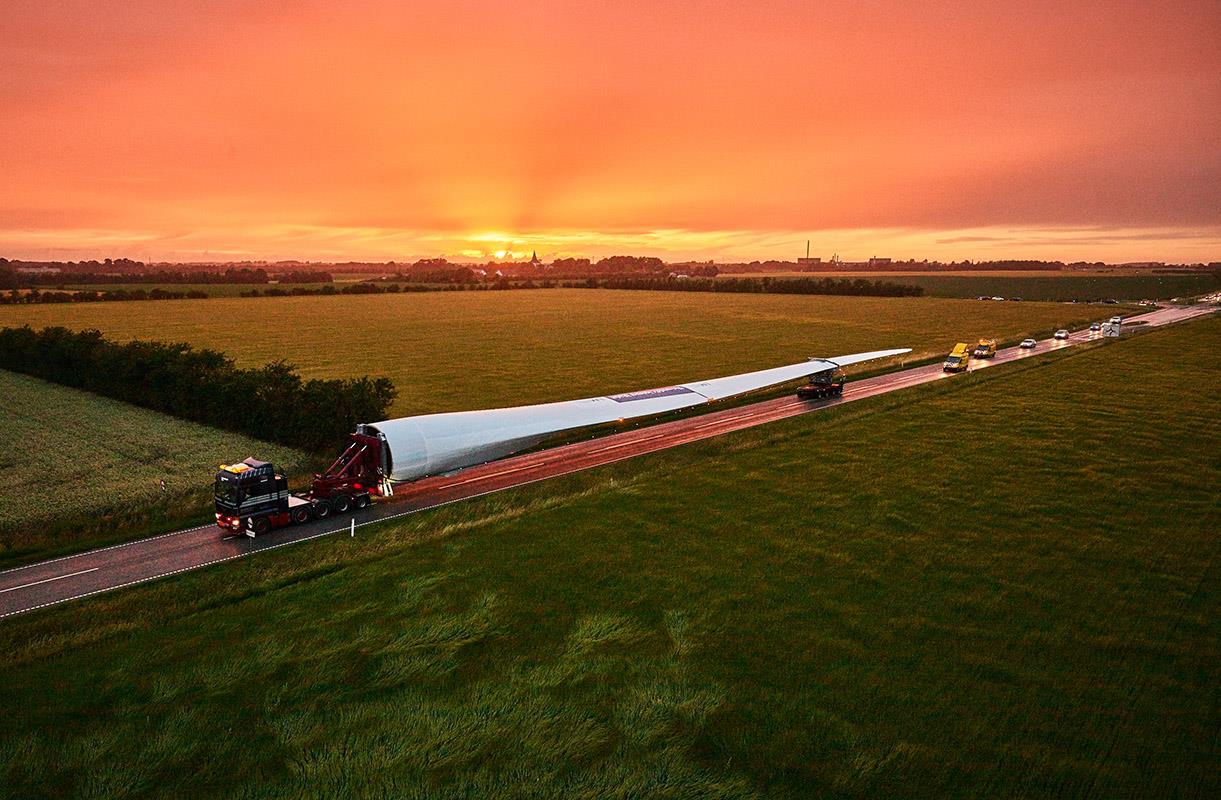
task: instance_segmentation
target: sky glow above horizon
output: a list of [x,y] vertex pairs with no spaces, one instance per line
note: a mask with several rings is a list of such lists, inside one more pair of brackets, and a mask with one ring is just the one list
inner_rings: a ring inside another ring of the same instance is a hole
[[682,2],[566,3],[224,2],[40,3],[17,0],[0,7],[0,176],[0,255],[23,258],[398,260],[440,255],[458,258],[632,254],[723,261],[797,257],[811,239],[813,254],[853,260],[881,256],[939,259],[1035,258],[1112,261],[1213,261],[1221,259],[1221,10],[1217,2],[937,3]]

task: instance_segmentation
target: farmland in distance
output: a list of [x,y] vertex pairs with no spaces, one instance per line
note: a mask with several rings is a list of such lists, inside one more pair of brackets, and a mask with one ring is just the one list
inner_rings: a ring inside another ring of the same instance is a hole
[[[1221,272],[1215,271],[1192,274],[1158,274],[1149,272],[1115,271],[1082,272],[1078,271],[1011,271],[924,272],[878,271],[854,272],[778,273],[770,275],[777,280],[796,278],[859,278],[920,286],[928,297],[969,299],[980,296],[1018,298],[1028,301],[1088,301],[1114,299],[1124,303],[1144,300],[1165,300],[1176,297],[1187,297],[1221,290]],[[722,274],[718,279],[766,277],[766,274]]]
[[557,289],[363,296],[260,298],[0,307],[0,325],[61,325],[77,329],[96,328],[118,340],[138,338],[185,342],[221,350],[247,367],[286,358],[306,377],[387,376],[400,391],[393,412],[398,415],[553,401],[681,383],[796,362],[811,356],[828,356],[895,347],[913,347],[909,360],[943,355],[956,343],[986,336],[1008,341],[1108,317],[1116,307],[1033,303],[997,303],[929,298],[880,298]]

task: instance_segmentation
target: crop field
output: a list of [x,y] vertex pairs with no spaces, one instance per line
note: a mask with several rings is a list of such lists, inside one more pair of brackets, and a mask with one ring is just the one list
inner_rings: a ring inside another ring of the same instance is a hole
[[943,355],[957,342],[989,336],[1008,341],[1109,317],[1115,307],[1028,303],[988,303],[947,299],[732,295],[596,290],[522,290],[495,292],[242,299],[0,307],[0,325],[62,325],[74,328],[98,328],[110,337],[180,341],[221,350],[248,367],[283,358],[296,365],[305,377],[387,376],[398,388],[397,415],[571,399],[698,380],[800,361],[806,358],[905,346],[915,348],[908,360]]
[[[1202,273],[1197,275],[1091,272],[1034,272],[1002,271],[998,272],[933,273],[876,272],[812,273],[787,273],[771,277],[855,277],[921,286],[929,297],[952,298],[974,298],[980,296],[1018,297],[1026,301],[1089,301],[1113,299],[1123,302],[1136,302],[1142,300],[1164,300],[1203,294],[1221,289],[1221,272]],[[726,278],[751,276],[725,274]]]
[[[150,518],[172,519],[201,514],[211,496],[209,481],[218,464],[256,455],[292,470],[305,466],[305,456],[294,450],[188,422],[84,392],[0,370],[0,396],[4,396],[4,423],[0,427],[0,465],[5,479],[0,484],[0,566],[33,553],[45,555],[83,543],[103,543],[116,535],[116,530]],[[166,492],[159,489],[162,478],[166,481]]]
[[1213,319],[1033,359],[406,518],[347,537],[324,539],[0,624],[0,784],[11,796],[206,797],[841,797],[1216,797],[1221,593],[1216,568],[1221,522],[1221,319]]

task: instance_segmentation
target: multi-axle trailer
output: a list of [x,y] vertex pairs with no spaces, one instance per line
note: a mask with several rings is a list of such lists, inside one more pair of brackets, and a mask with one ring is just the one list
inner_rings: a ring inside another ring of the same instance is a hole
[[221,466],[215,477],[215,514],[218,526],[233,531],[243,531],[249,536],[265,533],[276,527],[301,523],[367,507],[375,497],[389,496],[393,492],[383,470],[383,438],[354,432],[346,449],[325,473],[315,474],[308,493],[289,493],[286,477],[271,463],[250,458],[235,464]]

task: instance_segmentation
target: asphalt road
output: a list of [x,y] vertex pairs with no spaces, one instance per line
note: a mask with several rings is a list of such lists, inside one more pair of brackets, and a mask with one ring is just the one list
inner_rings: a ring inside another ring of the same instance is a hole
[[[357,515],[357,528],[431,508],[551,478],[900,389],[955,377],[943,372],[939,363],[848,382],[840,399],[804,402],[790,396],[685,418],[491,462],[447,476],[431,477],[398,488],[392,501],[377,504]],[[187,529],[0,572],[0,618],[152,580],[268,550],[349,530],[349,515],[276,530],[255,539],[227,533],[213,525]],[[1084,330],[1072,333],[1068,340],[1043,340],[1034,349],[1006,348],[989,361],[972,361],[973,371],[1086,342],[1101,335]],[[1170,307],[1127,319],[1126,324],[1139,321],[1151,327],[1168,324],[1215,312],[1215,306]]]

